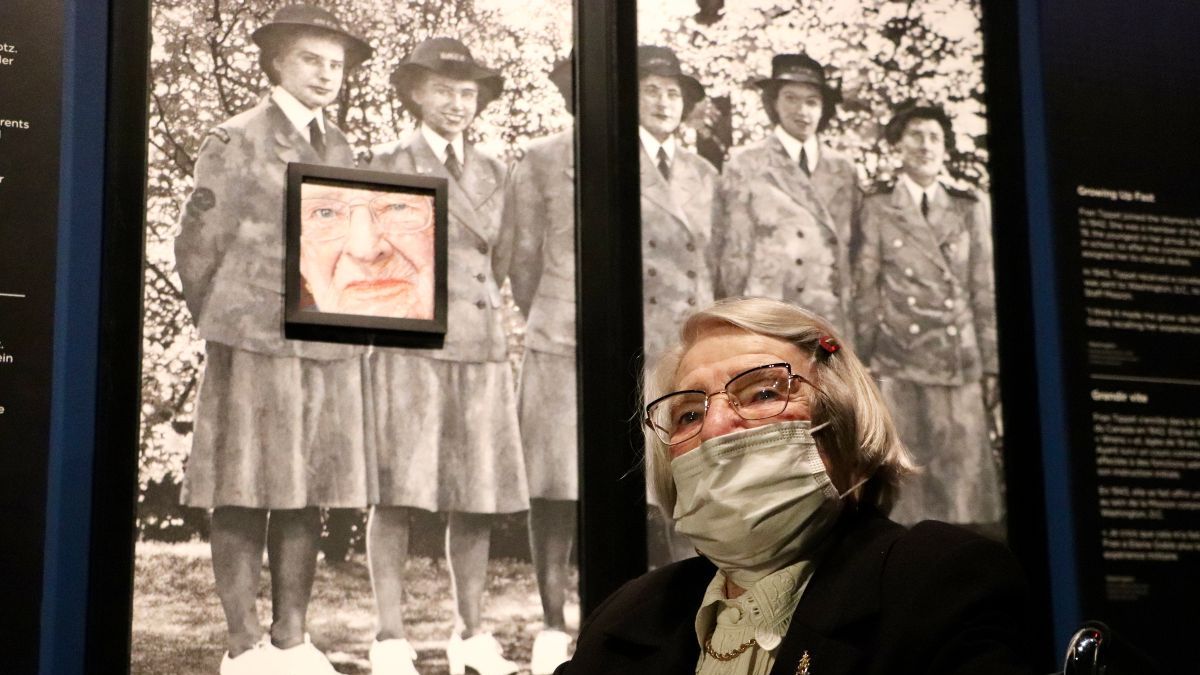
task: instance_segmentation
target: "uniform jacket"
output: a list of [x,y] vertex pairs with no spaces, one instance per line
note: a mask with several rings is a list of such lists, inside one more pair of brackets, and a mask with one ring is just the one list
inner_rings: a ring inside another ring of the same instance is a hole
[[326,360],[345,358],[362,353],[359,347],[284,339],[283,335],[286,169],[288,162],[322,163],[346,167],[354,166],[353,153],[343,134],[326,120],[326,159],[322,159],[269,96],[252,108],[217,126],[204,140],[194,170],[194,189],[185,204],[180,230],[175,242],[176,262],[186,302],[202,339],[245,350],[277,356],[292,356]]
[[[800,601],[777,653],[772,675],[807,673],[814,675],[1027,675],[1032,671],[1024,654],[1025,584],[1015,559],[1002,545],[952,526],[927,520],[909,531],[870,510],[845,514]],[[626,584],[592,613],[581,629],[573,659],[559,668],[555,675],[689,675],[695,671],[700,649],[695,629],[695,614],[716,568],[704,558],[693,558],[658,569]],[[807,652],[809,670],[799,664]]]
[[991,230],[987,205],[973,193],[949,188],[937,191],[926,220],[910,193],[902,185],[875,193],[865,200],[862,221],[863,241],[855,267],[860,355],[880,374],[921,384],[958,385],[978,380],[982,374],[998,372]]
[[642,148],[640,165],[645,355],[645,364],[652,364],[677,337],[684,318],[693,311],[710,304],[714,297],[715,252],[712,247],[712,229],[717,207],[715,198],[718,176],[716,169],[700,156],[677,147],[671,167],[669,184],[658,169],[655,161]]
[[532,142],[523,160],[515,166],[509,178],[503,218],[501,254],[504,258],[514,298],[527,319],[525,348],[551,354],[575,357],[576,315],[574,145],[574,131],[569,129]]
[[500,214],[503,207],[505,171],[503,164],[468,145],[464,148],[462,180],[454,180],[418,130],[406,140],[398,141],[375,148],[370,168],[390,172],[445,177],[449,182],[448,217],[448,325],[443,348],[436,350],[413,350],[415,354],[443,360],[467,362],[503,361],[506,357],[506,341],[501,322],[501,302],[495,267],[499,260],[494,246],[500,234]]
[[812,310],[830,320],[846,340],[853,342],[852,323],[849,319],[851,302],[850,251],[856,235],[857,213],[862,200],[855,170],[849,159],[822,145],[820,159],[811,176],[806,175],[787,153],[783,145],[773,134],[736,152],[728,162],[721,183],[722,218],[717,242],[718,258],[721,262],[718,289],[721,295],[752,295],[781,298]]

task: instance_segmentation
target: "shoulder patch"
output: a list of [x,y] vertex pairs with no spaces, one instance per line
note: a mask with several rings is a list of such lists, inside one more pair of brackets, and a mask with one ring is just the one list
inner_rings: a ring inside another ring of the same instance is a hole
[[200,187],[193,192],[187,203],[186,209],[187,215],[196,215],[211,210],[216,204],[216,197],[214,192],[210,189],[206,187]]
[[207,136],[215,138],[223,143],[228,144],[230,140],[230,136],[227,130],[219,126],[210,129]]
[[974,202],[979,200],[979,196],[975,191],[968,189],[962,189],[948,186],[944,186],[948,194],[953,197]]

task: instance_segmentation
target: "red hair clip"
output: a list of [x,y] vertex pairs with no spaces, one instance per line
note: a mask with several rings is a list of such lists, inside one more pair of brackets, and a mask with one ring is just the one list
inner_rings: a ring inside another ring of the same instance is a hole
[[840,345],[833,336],[825,335],[819,339],[819,346],[829,353],[832,354],[836,352],[840,349]]

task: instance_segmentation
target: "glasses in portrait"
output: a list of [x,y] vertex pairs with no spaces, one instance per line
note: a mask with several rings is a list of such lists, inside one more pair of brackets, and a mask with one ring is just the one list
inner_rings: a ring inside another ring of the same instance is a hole
[[417,192],[361,189],[337,185],[305,182],[300,188],[300,246],[299,267],[302,283],[301,310],[380,317],[429,320],[433,318],[435,305],[435,204],[433,194]]

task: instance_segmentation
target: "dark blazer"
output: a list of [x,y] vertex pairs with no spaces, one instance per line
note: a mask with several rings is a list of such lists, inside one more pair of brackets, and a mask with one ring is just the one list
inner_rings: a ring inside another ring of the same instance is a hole
[[[915,674],[1027,675],[1031,670],[1024,652],[1025,585],[1016,561],[1003,545],[949,525],[928,520],[908,530],[870,510],[845,515],[835,531],[831,544],[799,602],[790,627],[778,651],[772,675],[806,672],[798,667],[803,653],[809,653],[809,675],[892,675]],[[556,671],[557,675],[694,673],[700,651],[694,627],[696,611],[716,568],[704,558],[692,558],[654,571],[626,584],[598,608],[582,627],[574,657]]]

